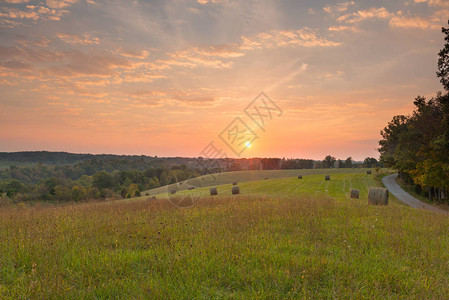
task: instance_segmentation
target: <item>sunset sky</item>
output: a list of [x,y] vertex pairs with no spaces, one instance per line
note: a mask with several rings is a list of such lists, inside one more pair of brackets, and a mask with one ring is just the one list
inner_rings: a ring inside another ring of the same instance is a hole
[[[218,136],[238,116],[259,136],[244,153],[242,157],[287,157],[322,159],[328,154],[344,159],[349,156],[359,160],[369,156],[379,157],[377,151],[379,132],[394,115],[411,113],[413,106],[412,101],[418,95],[431,96],[443,88],[436,77],[437,52],[444,45],[441,27],[446,25],[449,17],[449,0],[379,1],[269,1],[193,0],[187,1],[67,0],[61,1],[1,0],[0,8],[0,151],[44,150],[89,153],[136,154],[166,156],[197,156],[212,141],[230,157],[237,157]],[[245,114],[244,110],[262,90],[283,111],[282,115],[274,114],[263,131]]]

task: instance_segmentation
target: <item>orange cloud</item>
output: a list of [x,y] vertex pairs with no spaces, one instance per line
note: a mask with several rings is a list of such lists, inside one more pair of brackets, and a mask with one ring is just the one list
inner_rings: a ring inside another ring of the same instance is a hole
[[345,26],[341,25],[342,26],[332,26],[327,29],[330,31],[338,32],[343,31],[350,31],[357,32],[358,30],[357,28],[349,26]]
[[317,35],[315,31],[309,28],[295,30],[273,30],[266,32],[262,32],[252,37],[248,37],[242,36],[240,43],[234,43],[205,47],[194,47],[167,53],[170,59],[160,59],[149,63],[150,68],[154,70],[160,70],[169,69],[175,66],[192,68],[202,66],[216,68],[230,68],[233,64],[233,59],[245,56],[248,51],[258,49],[266,49],[280,47],[332,47],[341,45],[341,43],[332,41]]
[[155,105],[160,106],[165,103],[175,102],[179,105],[193,107],[209,107],[214,106],[220,101],[212,96],[205,95],[204,92],[194,91],[189,90],[181,91],[171,91],[149,90],[141,90],[128,93],[131,97],[132,101],[136,104],[137,103],[140,105]]
[[341,22],[352,23],[356,23],[369,19],[384,19],[389,18],[393,16],[393,14],[387,11],[384,7],[379,8],[375,8],[374,7],[364,10],[360,10],[356,12],[344,15],[341,16],[337,18],[337,21]]
[[120,68],[131,68],[133,63],[128,60],[119,57],[108,55],[91,55],[76,51],[69,52],[64,52],[63,55],[64,61],[61,61],[59,65],[43,69],[43,73],[61,76],[72,77],[82,75],[102,75],[109,76],[114,73],[114,70]]
[[349,7],[355,5],[355,2],[353,1],[349,1],[345,2],[342,2],[335,5],[327,5],[324,7],[323,8],[324,11],[330,14],[334,13],[335,12],[342,12],[347,11]]
[[202,5],[209,3],[218,3],[222,0],[198,0],[196,1],[200,4],[204,4]]
[[55,9],[61,8],[68,7],[78,2],[80,0],[47,0],[46,2],[48,7]]
[[416,17],[407,17],[396,16],[392,17],[389,23],[391,27],[406,28],[427,29],[431,26],[430,22],[420,17],[414,16]]
[[254,38],[242,37],[242,43],[240,48],[245,50],[267,48],[292,46],[313,47],[332,47],[341,45],[341,43],[330,41],[327,39],[322,37],[318,37],[314,30],[307,28],[296,30],[273,30],[268,32],[264,32],[257,35]]
[[[402,11],[398,11],[396,14],[390,12],[383,7],[377,8],[372,7],[368,9],[355,12],[343,15],[337,18],[337,22],[344,22],[350,24],[354,24],[371,19],[389,19],[389,26],[393,28],[416,29],[434,29],[439,28],[438,22],[443,19],[447,18],[447,14],[441,19],[442,12],[436,12],[431,17],[431,21],[425,19],[417,15],[407,16],[403,16]],[[335,26],[328,29],[331,31],[339,31],[349,29],[344,26]],[[431,0],[427,3],[430,5],[441,5],[438,1],[434,2]],[[415,0],[415,2],[426,2],[429,0]]]
[[117,52],[118,53],[122,56],[132,58],[144,59],[148,57],[149,56],[149,52],[145,50],[131,50],[129,49],[125,50],[120,48]]
[[61,51],[49,50],[42,48],[37,48],[10,46],[0,46],[0,63],[4,68],[22,70],[33,69],[38,71],[33,75],[50,76],[54,75],[64,77],[93,76],[120,77],[124,80],[129,82],[134,80],[148,82],[157,78],[162,78],[163,76],[149,72],[145,70],[138,70],[146,64],[139,60],[131,59],[121,56],[104,53],[100,54],[88,54],[78,51]]
[[90,34],[86,33],[79,35],[67,34],[61,33],[59,33],[55,36],[62,40],[66,43],[71,44],[90,45],[95,44],[99,44],[99,38],[95,37],[91,37]]
[[7,3],[15,4],[28,3],[33,0],[3,0]]
[[232,61],[224,60],[221,54],[214,55],[210,53],[203,52],[196,47],[191,48],[171,53],[168,53],[171,59],[158,60],[154,63],[150,64],[153,69],[167,69],[173,66],[192,67],[190,68],[201,66],[216,68],[228,68],[232,66]]
[[449,2],[446,0],[414,0],[415,3],[426,3],[430,6],[439,7],[445,7],[449,8]]
[[183,50],[177,51],[169,54],[172,62],[184,64],[192,67],[200,65],[216,68],[227,68],[231,66],[232,62],[223,59],[234,58],[239,57],[245,54],[234,50],[232,46],[212,46],[210,47],[202,48],[194,47]]
[[[63,15],[69,11],[62,9],[64,7],[69,6],[78,1],[79,0],[66,0],[58,1],[54,0],[50,0],[46,3],[48,7],[41,5],[30,5],[14,7],[4,7],[0,8],[0,17],[2,17],[0,23],[3,27],[12,28],[19,25],[25,25],[18,22],[12,21],[15,20],[20,19],[25,21],[28,20],[35,22],[38,20],[60,20]],[[15,4],[21,4],[30,2],[32,1],[14,0],[10,0],[6,3]],[[14,19],[12,20],[5,20],[7,19]]]
[[10,18],[15,19],[27,19],[36,20],[40,18],[39,14],[35,11],[24,11],[19,9],[13,8],[4,8],[2,13],[1,11],[0,13],[0,17]]

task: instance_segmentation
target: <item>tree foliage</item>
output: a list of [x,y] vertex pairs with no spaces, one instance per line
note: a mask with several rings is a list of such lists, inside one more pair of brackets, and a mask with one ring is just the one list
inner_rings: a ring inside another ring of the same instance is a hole
[[[438,199],[447,198],[446,192],[449,188],[449,93],[443,94],[439,92],[436,96],[427,101],[424,97],[418,96],[414,101],[415,108],[411,116],[396,115],[381,132],[382,139],[379,143],[379,151],[381,155],[381,160],[388,166],[396,168],[404,176],[411,179],[417,186],[417,190],[426,190],[430,199],[434,194]],[[449,28],[441,29],[445,35],[445,45],[439,53],[437,74],[445,90],[449,91]]]
[[[443,27],[441,32],[445,35],[444,39],[446,43],[439,53],[438,66],[437,76],[440,78],[440,81],[446,91],[449,91],[449,28],[445,28]],[[448,23],[449,25],[449,20]]]
[[336,158],[330,155],[327,155],[322,162],[322,167],[325,168],[333,168],[335,164],[336,160]]

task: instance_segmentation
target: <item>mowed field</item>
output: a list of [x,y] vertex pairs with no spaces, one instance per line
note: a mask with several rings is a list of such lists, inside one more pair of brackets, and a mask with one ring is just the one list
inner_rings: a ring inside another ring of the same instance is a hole
[[[331,181],[324,181],[322,174],[307,175],[302,180],[295,178],[280,178],[238,183],[243,194],[231,196],[229,184],[218,187],[219,196],[202,195],[194,207],[178,208],[165,199],[150,200],[146,197],[110,202],[52,206],[18,206],[1,208],[0,216],[0,298],[134,298],[240,298],[446,298],[449,292],[449,222],[445,215],[409,208],[391,199],[390,206],[367,206],[366,193],[368,187],[380,185],[372,176],[361,173],[331,174]],[[361,199],[349,199],[348,192],[350,187],[361,189]],[[180,198],[186,191],[175,194]]]
[[[374,175],[368,175],[365,170],[358,170],[358,173],[336,173],[331,175],[331,181],[324,180],[324,174],[331,174],[328,172],[317,172],[317,170],[307,170],[310,175],[303,175],[301,180],[296,177],[292,177],[276,178],[276,176],[266,177],[267,179],[237,182],[241,196],[254,197],[258,198],[262,197],[293,198],[302,196],[327,197],[331,197],[337,199],[348,199],[352,188],[360,190],[360,201],[363,199],[367,201],[369,187],[374,186],[379,186],[379,181],[375,179]],[[183,207],[201,204],[203,200],[208,201],[204,198],[210,196],[210,187],[216,187],[219,196],[232,196],[232,178],[240,177],[244,181],[243,176],[237,172],[223,173],[223,178],[214,180],[208,179],[210,183],[217,183],[217,184],[191,190],[185,189],[185,186],[189,186],[189,182],[174,194],[167,191],[167,188],[160,189],[161,194],[152,194],[158,199],[168,199],[176,205]],[[272,175],[285,175],[298,174],[298,172],[270,171]],[[218,185],[219,182],[226,182],[226,184]],[[394,205],[401,202],[393,201]],[[174,187],[169,187],[169,191],[174,189]]]
[[155,195],[167,192],[173,190],[179,191],[186,190],[190,187],[200,188],[221,185],[230,184],[236,181],[240,183],[244,182],[261,180],[265,178],[271,179],[280,178],[297,177],[298,175],[302,175],[337,174],[352,174],[356,173],[359,174],[366,173],[367,170],[372,170],[373,174],[375,172],[373,169],[361,168],[338,168],[336,169],[322,169],[278,170],[263,170],[241,171],[225,172],[200,176],[183,181],[149,190],[142,193],[143,194]]

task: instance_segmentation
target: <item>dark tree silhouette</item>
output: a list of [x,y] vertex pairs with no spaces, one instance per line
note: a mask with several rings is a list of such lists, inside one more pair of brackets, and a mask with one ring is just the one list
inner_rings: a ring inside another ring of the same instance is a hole
[[[442,27],[442,31],[445,35],[444,39],[446,43],[439,53],[438,66],[437,76],[440,78],[440,81],[446,91],[449,91],[449,27],[447,28]],[[448,23],[449,25],[449,21],[448,19]]]

